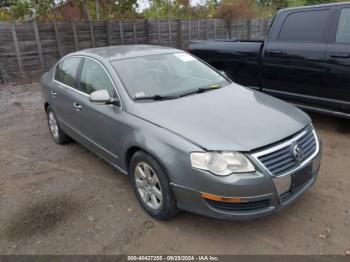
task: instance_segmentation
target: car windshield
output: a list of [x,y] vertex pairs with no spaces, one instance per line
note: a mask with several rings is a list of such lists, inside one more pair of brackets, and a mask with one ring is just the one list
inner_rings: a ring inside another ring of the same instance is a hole
[[184,52],[170,54],[152,55],[113,61],[112,65],[121,79],[129,94],[134,100],[165,98],[177,98],[183,96],[213,90],[227,85],[231,83],[218,73],[205,64],[189,54]]

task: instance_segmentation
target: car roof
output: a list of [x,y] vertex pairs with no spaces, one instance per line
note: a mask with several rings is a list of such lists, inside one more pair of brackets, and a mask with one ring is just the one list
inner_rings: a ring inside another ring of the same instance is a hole
[[332,3],[324,4],[314,5],[306,6],[292,7],[279,10],[278,13],[287,11],[300,10],[305,10],[318,8],[331,7],[335,6],[350,5],[350,2],[340,2],[336,3]]
[[112,46],[86,49],[70,54],[71,55],[78,55],[98,57],[102,58],[109,61],[115,60],[122,59],[137,57],[149,55],[166,54],[171,53],[184,52],[178,49],[160,46],[146,45],[121,45],[119,46]]

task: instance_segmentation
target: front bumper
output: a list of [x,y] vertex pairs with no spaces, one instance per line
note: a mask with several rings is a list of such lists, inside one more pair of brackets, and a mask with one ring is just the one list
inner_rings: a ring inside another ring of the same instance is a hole
[[[228,180],[220,184],[220,192],[216,191],[215,183],[212,191],[207,187],[204,192],[172,183],[172,187],[176,198],[179,209],[184,210],[206,216],[224,219],[239,220],[252,219],[265,216],[278,211],[286,207],[295,201],[301,195],[315,183],[320,166],[321,152],[321,147],[318,153],[308,164],[311,168],[310,177],[306,182],[296,189],[286,194],[279,195],[273,182],[266,174],[259,174],[254,178],[235,183]],[[202,197],[202,193],[207,193],[224,197],[238,197],[243,201],[240,203],[225,203],[208,200]]]

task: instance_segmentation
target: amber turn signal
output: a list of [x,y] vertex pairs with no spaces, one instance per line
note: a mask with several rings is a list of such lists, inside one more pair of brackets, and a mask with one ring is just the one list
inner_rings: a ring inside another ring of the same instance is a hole
[[213,195],[206,193],[202,193],[201,195],[203,198],[215,201],[231,203],[238,203],[242,202],[242,199],[238,197],[222,197],[214,195]]

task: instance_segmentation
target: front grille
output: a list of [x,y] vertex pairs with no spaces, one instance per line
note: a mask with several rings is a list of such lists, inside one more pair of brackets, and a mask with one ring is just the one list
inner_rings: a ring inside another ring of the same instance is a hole
[[269,200],[265,200],[250,202],[232,203],[222,202],[206,199],[204,200],[212,207],[219,210],[235,212],[236,211],[254,211],[267,208],[270,206]]
[[286,173],[291,170],[295,169],[300,163],[294,156],[293,151],[294,146],[297,144],[301,147],[303,154],[303,160],[305,160],[311,156],[315,151],[317,146],[317,142],[313,131],[311,127],[306,130],[304,135],[282,148],[267,154],[257,157],[260,161],[272,174],[277,176]]

